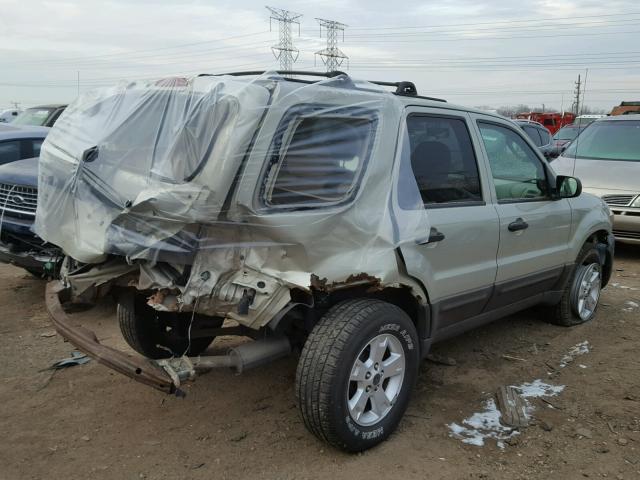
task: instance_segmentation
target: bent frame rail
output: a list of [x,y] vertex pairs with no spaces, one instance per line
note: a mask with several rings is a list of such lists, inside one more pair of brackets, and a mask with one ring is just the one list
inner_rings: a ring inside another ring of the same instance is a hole
[[166,393],[179,395],[183,393],[177,388],[167,373],[144,358],[131,356],[123,352],[101,344],[94,332],[81,326],[73,325],[71,320],[62,307],[62,302],[69,297],[69,289],[64,287],[60,281],[51,281],[46,285],[45,301],[47,310],[57,332],[77,348],[101,364],[110,368],[139,382]]

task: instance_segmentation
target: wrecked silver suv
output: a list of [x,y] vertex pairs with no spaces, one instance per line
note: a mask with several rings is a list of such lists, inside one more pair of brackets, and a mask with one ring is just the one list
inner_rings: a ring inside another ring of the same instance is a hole
[[[203,370],[219,367],[249,368],[301,349],[296,379],[296,398],[307,428],[321,439],[350,451],[361,451],[382,441],[395,429],[406,408],[419,365],[432,343],[536,304],[548,305],[547,319],[567,326],[591,320],[611,272],[613,251],[610,212],[601,199],[582,193],[578,179],[555,175],[535,146],[513,122],[497,116],[450,105],[442,100],[418,96],[413,83],[358,82],[341,73],[309,81],[314,74],[249,73],[130,83],[82,95],[61,117],[47,139],[41,155],[36,233],[66,252],[62,281],[48,284],[47,304],[58,331],[76,346],[109,367],[166,392],[182,394],[181,386]],[[100,343],[92,332],[73,325],[60,306],[65,302],[89,302],[109,292],[118,298],[117,315],[125,340],[146,359],[122,353]],[[206,348],[219,335],[239,335],[254,339],[230,350],[228,355],[206,356]]]

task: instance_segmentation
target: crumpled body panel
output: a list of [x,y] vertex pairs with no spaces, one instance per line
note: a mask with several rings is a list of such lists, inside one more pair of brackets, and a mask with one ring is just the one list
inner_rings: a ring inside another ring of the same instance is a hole
[[399,158],[410,153],[397,151],[405,132],[401,127],[404,105],[397,97],[373,85],[338,77],[311,84],[288,81],[274,73],[254,78],[215,76],[126,83],[82,95],[59,119],[43,146],[40,162],[39,199],[35,230],[42,238],[61,247],[67,255],[80,262],[96,264],[119,257],[127,274],[133,264],[139,267],[138,289],[170,289],[176,296],[178,307],[209,311],[237,303],[252,284],[251,308],[274,301],[279,309],[291,299],[282,293],[293,287],[311,289],[312,275],[332,283],[363,272],[385,284],[396,284],[400,277],[395,250],[402,242],[413,242],[430,230],[424,209],[398,209],[398,189],[402,190],[403,204],[410,198],[421,204],[419,191],[410,169],[401,168]]

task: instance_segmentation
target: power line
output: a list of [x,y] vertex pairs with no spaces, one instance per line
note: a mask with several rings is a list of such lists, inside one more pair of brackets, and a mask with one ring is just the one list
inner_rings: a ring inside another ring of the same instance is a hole
[[298,24],[298,36],[300,33],[300,26],[299,19],[303,16],[300,14],[277,8],[267,6],[266,8],[271,12],[270,21],[270,29],[272,20],[278,21],[279,37],[279,43],[271,48],[277,60],[279,60],[281,70],[292,70],[292,65],[297,61],[299,54],[299,50],[294,47],[291,32],[291,24]]
[[172,46],[158,47],[149,49],[133,50],[124,52],[105,54],[86,56],[66,58],[50,60],[45,59],[24,61],[25,62],[12,62],[11,65],[19,65],[35,63],[39,65],[45,63],[75,62],[100,58],[105,58],[114,57],[121,58],[135,53],[152,52],[175,49],[199,45],[213,43],[252,36],[261,35],[268,33],[267,31],[262,31],[228,37],[209,40],[180,44]]
[[337,71],[344,61],[344,60],[348,60],[348,56],[343,53],[337,46],[339,32],[342,32],[343,42],[344,40],[344,30],[347,26],[346,24],[331,20],[316,18],[320,26],[320,35],[322,38],[322,29],[325,28],[327,40],[327,47],[314,53],[319,56],[320,56],[326,67],[327,72]]
[[363,27],[350,27],[354,30],[376,30],[399,29],[432,28],[439,28],[461,26],[495,25],[501,24],[530,23],[551,22],[561,20],[571,20],[589,18],[597,18],[623,16],[626,17],[636,15],[640,15],[640,12],[625,12],[627,13],[609,14],[605,14],[582,16],[558,17],[549,17],[533,19],[513,20],[483,22],[465,23],[415,26],[385,26]]
[[542,24],[517,26],[511,25],[499,26],[495,25],[485,28],[474,27],[472,28],[457,28],[441,30],[414,31],[410,31],[402,29],[397,31],[385,32],[358,33],[350,35],[354,38],[397,36],[409,37],[427,35],[458,34],[468,34],[487,31],[499,33],[520,32],[536,32],[563,29],[580,29],[609,28],[624,27],[637,24],[640,18],[626,18],[622,20],[587,22],[577,22],[557,24]]

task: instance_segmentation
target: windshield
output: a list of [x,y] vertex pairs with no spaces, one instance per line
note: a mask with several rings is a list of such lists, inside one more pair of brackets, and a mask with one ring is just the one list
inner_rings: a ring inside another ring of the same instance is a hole
[[567,140],[572,141],[578,135],[579,131],[579,127],[562,127],[553,137],[554,140]]
[[640,161],[640,121],[600,121],[592,124],[580,135],[578,140],[572,143],[564,154],[567,156],[589,159],[631,161]]
[[41,108],[33,108],[26,110],[20,114],[13,120],[12,124],[24,125],[39,126],[43,126],[53,109]]

